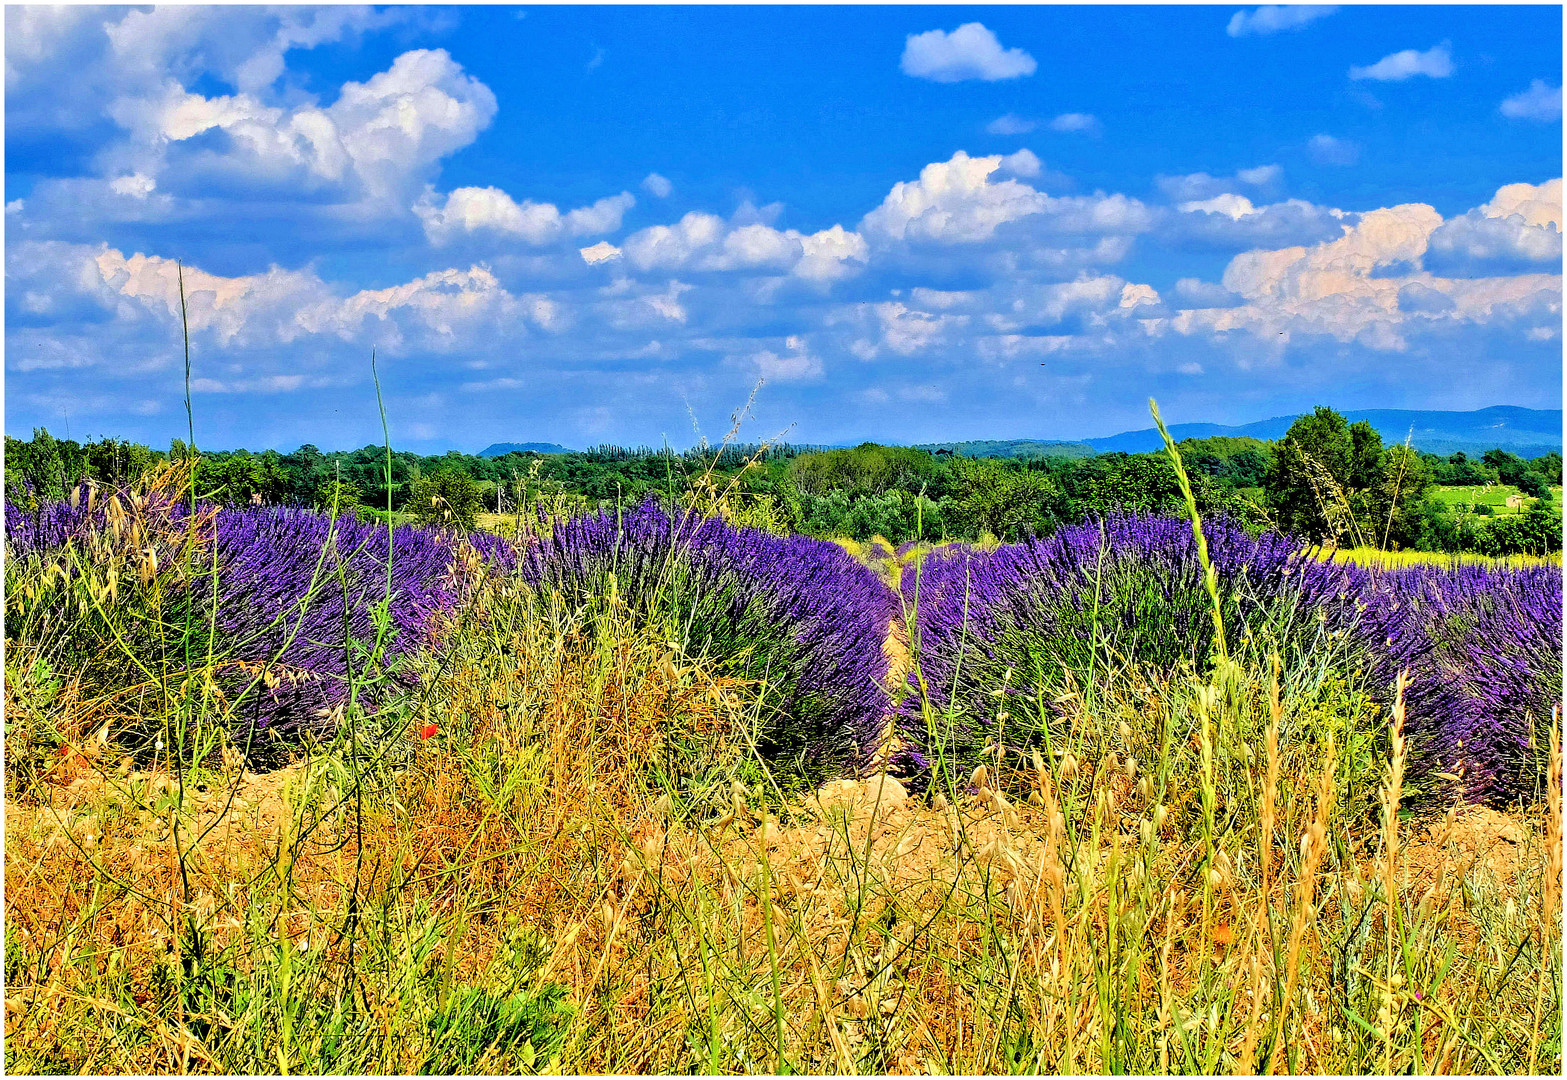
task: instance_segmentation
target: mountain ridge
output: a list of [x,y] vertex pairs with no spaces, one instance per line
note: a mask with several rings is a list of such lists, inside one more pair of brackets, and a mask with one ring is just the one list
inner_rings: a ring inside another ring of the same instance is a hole
[[[1409,438],[1414,449],[1444,456],[1460,451],[1476,456],[1496,447],[1528,458],[1563,449],[1563,411],[1499,405],[1471,411],[1383,409],[1344,410],[1341,414],[1351,423],[1368,419],[1389,446]],[[1106,452],[1143,453],[1161,450],[1164,442],[1155,427],[1106,436],[1068,440],[1033,438],[937,441],[912,444],[874,440],[845,441],[829,445],[826,449],[851,448],[870,441],[892,446],[905,445],[935,453],[946,452],[981,457],[1087,456]],[[1236,425],[1195,422],[1167,425],[1173,438],[1246,437],[1272,441],[1283,438],[1291,424],[1302,414],[1292,414]],[[477,456],[496,457],[515,451],[549,454],[575,452],[555,443],[492,443]]]

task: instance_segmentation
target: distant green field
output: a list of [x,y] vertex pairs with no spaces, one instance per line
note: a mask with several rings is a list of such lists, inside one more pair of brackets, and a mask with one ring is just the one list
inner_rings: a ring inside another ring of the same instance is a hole
[[[1507,507],[1507,499],[1522,496],[1518,488],[1508,485],[1492,485],[1487,487],[1437,487],[1434,492],[1436,498],[1453,507],[1470,507],[1477,504],[1489,505],[1495,515],[1519,513],[1531,506],[1535,500],[1523,496],[1523,507]],[[1552,486],[1550,505],[1560,508],[1562,501],[1562,487]]]

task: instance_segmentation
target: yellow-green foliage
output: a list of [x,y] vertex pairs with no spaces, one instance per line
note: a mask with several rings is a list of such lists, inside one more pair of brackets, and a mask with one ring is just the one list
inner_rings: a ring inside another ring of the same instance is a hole
[[1318,557],[1332,561],[1388,568],[1424,564],[1450,566],[1467,563],[1519,567],[1548,563],[1561,565],[1561,554],[1548,556],[1512,555],[1496,558],[1473,554],[1455,554],[1406,550],[1398,551],[1386,551],[1375,548],[1313,549]]

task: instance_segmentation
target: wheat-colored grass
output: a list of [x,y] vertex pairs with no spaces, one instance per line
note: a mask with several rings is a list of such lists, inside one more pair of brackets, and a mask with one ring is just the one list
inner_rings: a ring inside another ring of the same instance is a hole
[[[678,1071],[969,1072],[1527,1071],[1557,1068],[1560,1004],[1559,805],[1504,820],[1516,833],[1460,858],[1408,839],[1447,820],[1352,819],[1336,796],[1344,766],[1290,722],[1304,704],[1290,671],[1249,670],[1228,706],[1186,677],[1105,685],[1077,712],[1083,755],[997,764],[952,800],[850,777],[803,799],[783,800],[744,749],[753,687],[713,677],[628,621],[498,592],[485,598],[406,722],[439,730],[360,804],[342,756],[323,752],[265,777],[219,761],[182,800],[164,775],[121,766],[84,707],[64,764],[7,792],[7,1067],[13,1071],[134,1072]],[[552,986],[563,1007],[536,1039],[498,1035],[484,1001],[535,1001]],[[1399,849],[1442,869],[1433,889],[1388,872]],[[1261,776],[1233,769],[1250,731],[1267,753]],[[7,720],[29,723],[23,683],[7,678]],[[1201,710],[1228,707],[1209,735],[1209,768],[1203,768]],[[1205,770],[1227,824],[1202,808]]]

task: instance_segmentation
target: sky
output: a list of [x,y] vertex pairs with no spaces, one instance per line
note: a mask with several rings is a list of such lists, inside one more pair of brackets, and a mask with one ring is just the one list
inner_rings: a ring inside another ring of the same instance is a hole
[[476,451],[495,441],[684,446],[721,438],[750,399],[741,437],[806,443],[1096,437],[1149,426],[1150,396],[1169,422],[1242,423],[1311,409],[1562,407],[1562,7],[200,7],[7,7],[5,13],[5,430],[167,442],[187,434],[179,266],[190,328],[190,403],[200,447],[349,448],[382,441],[372,351],[393,442],[402,449]]

